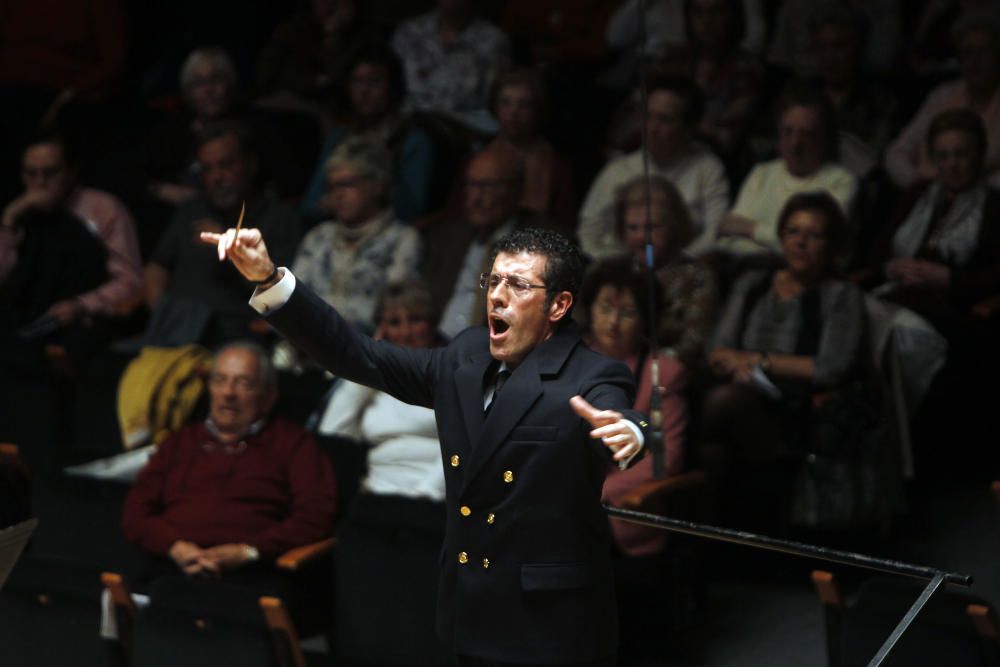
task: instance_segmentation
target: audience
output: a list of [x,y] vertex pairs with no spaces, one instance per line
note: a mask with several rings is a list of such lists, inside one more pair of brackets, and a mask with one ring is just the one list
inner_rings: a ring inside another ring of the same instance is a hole
[[476,155],[466,167],[463,185],[463,216],[432,226],[425,234],[425,255],[421,271],[430,286],[436,311],[442,313],[440,329],[446,336],[453,337],[469,326],[485,323],[485,294],[479,287],[480,275],[489,270],[493,244],[511,231],[543,222],[520,208],[525,177],[523,163],[509,153],[487,150]]
[[862,14],[871,31],[878,38],[865,42],[862,60],[866,68],[878,72],[890,72],[898,60],[902,37],[902,15],[903,3],[899,0],[847,0],[839,3],[810,0],[784,0],[778,9],[769,52],[769,60],[779,65],[790,68],[797,76],[809,76],[815,73],[817,64],[812,56],[810,25],[816,16],[828,10],[836,4]]
[[338,83],[347,77],[350,63],[371,35],[372,29],[367,20],[365,3],[354,0],[311,0],[299,3],[299,9],[277,27],[258,58],[256,65],[257,94],[290,93],[331,108],[336,108]]
[[[387,394],[344,380],[336,385],[318,424],[318,434],[358,440],[369,448],[367,470],[360,489],[338,530],[336,557],[336,651],[341,659],[386,667],[447,664],[444,648],[437,642],[434,627],[439,552],[444,533],[444,486],[443,465],[434,414],[430,409],[405,404]],[[390,282],[380,295],[375,316],[377,338],[398,346],[427,348],[444,343],[436,333],[430,291],[420,282]]]
[[203,189],[195,198],[178,208],[169,226],[164,232],[145,270],[146,301],[154,316],[145,343],[170,346],[198,342],[209,345],[248,336],[252,313],[246,306],[246,282],[232,266],[219,262],[215,252],[197,239],[201,231],[221,231],[237,223],[242,205],[246,205],[245,226],[259,228],[268,240],[269,250],[276,261],[288,266],[299,238],[299,225],[294,211],[260,188],[257,178],[259,164],[247,126],[234,121],[207,124],[199,133],[197,154]]
[[705,108],[697,130],[712,142],[713,146],[731,161],[737,156],[745,135],[751,124],[764,85],[765,73],[758,59],[739,46],[746,29],[746,14],[742,0],[689,0],[685,5],[685,23],[687,27],[688,41],[671,50],[669,55],[656,63],[656,70],[688,76],[698,84],[705,101]]
[[121,526],[127,540],[140,549],[144,557],[139,578],[147,583],[161,576],[220,577],[238,583],[271,585],[277,573],[270,567],[276,557],[288,550],[332,535],[336,493],[334,476],[328,460],[304,428],[269,414],[277,396],[276,377],[264,351],[252,344],[236,342],[217,352],[209,379],[210,408],[205,422],[187,425],[167,436],[138,476],[125,501]]
[[521,203],[523,209],[545,216],[570,234],[575,228],[577,202],[575,197],[572,168],[566,158],[556,151],[542,133],[547,109],[547,99],[544,85],[538,73],[530,70],[516,70],[501,76],[496,83],[492,107],[501,131],[486,149],[510,153],[514,159],[520,160],[524,167],[524,185]]
[[593,258],[602,258],[622,252],[624,248],[615,233],[614,216],[614,198],[617,187],[644,173],[647,162],[650,174],[666,178],[674,184],[684,199],[697,235],[708,229],[713,229],[729,206],[729,189],[723,165],[714,154],[693,138],[703,109],[701,95],[694,83],[684,78],[667,77],[649,83],[646,124],[647,155],[641,149],[613,160],[604,167],[594,181],[582,205],[577,232],[582,249]]
[[978,114],[969,109],[951,109],[938,113],[928,126],[926,150],[936,175],[932,182],[912,188],[888,226],[883,241],[876,250],[872,264],[873,283],[881,283],[874,292],[923,316],[949,343],[944,366],[936,375],[913,428],[918,474],[933,467],[936,473],[956,467],[955,457],[946,463],[939,461],[934,451],[942,441],[954,441],[967,451],[962,460],[966,465],[984,453],[969,435],[984,422],[994,400],[990,394],[994,375],[989,362],[997,332],[996,323],[973,315],[976,302],[1000,293],[1000,194],[987,180],[984,163],[987,150],[987,133]]
[[429,211],[434,162],[434,150],[430,136],[401,111],[405,95],[402,67],[398,59],[386,47],[369,45],[359,48],[347,66],[344,86],[349,104],[348,109],[326,138],[317,167],[300,204],[300,212],[307,222],[316,222],[327,218],[331,212],[323,208],[326,185],[326,162],[340,143],[350,136],[361,136],[385,146],[392,153],[393,167],[391,198],[395,213],[402,220],[413,221]]
[[[626,363],[633,372],[638,388],[634,408],[648,414],[652,410],[659,410],[662,441],[654,445],[662,449],[663,476],[671,477],[683,471],[688,408],[685,393],[689,373],[677,357],[657,348],[648,335],[652,328],[647,307],[651,283],[649,275],[626,256],[602,260],[591,266],[584,280],[580,295],[586,340],[592,349]],[[659,642],[649,640],[670,624],[662,612],[670,592],[665,587],[667,561],[661,556],[668,539],[663,531],[611,518],[610,522],[616,549],[616,591],[623,630],[619,650],[623,664],[633,664],[627,657]],[[611,505],[620,505],[623,498],[638,487],[654,479],[653,457],[648,452],[644,459],[626,470],[610,465],[603,489],[603,501]],[[653,386],[659,387],[659,395],[653,395]]]
[[956,21],[952,29],[952,37],[961,72],[959,79],[941,84],[928,95],[916,114],[889,147],[885,159],[885,167],[897,187],[906,188],[935,177],[935,167],[926,150],[925,138],[928,126],[937,113],[951,108],[970,108],[982,118],[988,140],[984,166],[992,186],[1000,184],[1000,89],[1000,17],[988,8],[965,13]]
[[[744,274],[733,287],[709,345],[709,365],[721,383],[710,389],[702,405],[702,454],[706,466],[726,476],[732,509],[740,510],[730,519],[760,528],[788,525],[797,465],[810,453],[846,459],[860,443],[843,442],[818,443],[812,396],[816,391],[840,391],[861,375],[865,334],[865,312],[861,292],[853,285],[835,278],[835,258],[844,249],[849,233],[840,205],[827,193],[800,193],[789,198],[778,217],[777,232],[786,266],[776,271],[755,271]],[[862,424],[865,412],[859,409],[853,419]]]
[[724,216],[704,240],[707,244],[702,248],[745,261],[762,260],[768,263],[781,252],[783,243],[779,231],[780,214],[790,197],[801,192],[824,191],[831,195],[846,215],[850,213],[858,185],[857,178],[837,162],[837,133],[832,110],[826,98],[811,88],[792,88],[782,99],[779,105],[777,136],[779,157],[756,165],[745,179],[731,211]]
[[909,193],[888,229],[885,241],[878,250],[873,267],[875,276],[885,281],[879,289],[881,294],[923,315],[945,336],[953,340],[965,329],[972,305],[977,301],[1000,291],[1000,238],[996,221],[1000,213],[1000,194],[987,182],[984,170],[987,147],[986,131],[977,113],[967,109],[953,109],[937,113],[927,130],[926,150],[936,175],[934,180],[916,187]]
[[840,133],[840,149],[842,162],[857,175],[863,176],[876,166],[890,138],[891,121],[895,112],[895,98],[885,81],[873,77],[865,67],[863,60],[865,46],[870,39],[879,39],[880,35],[869,35],[868,25],[862,12],[848,7],[834,5],[814,13],[810,22],[813,49],[816,65],[815,85],[823,91],[833,108]]
[[[485,319],[479,283],[498,237],[533,224],[575,232],[593,260],[579,314],[589,345],[628,364],[638,379],[637,408],[650,409],[654,385],[663,389],[663,450],[668,476],[683,471],[686,459],[707,468],[710,490],[724,489],[722,524],[781,531],[787,526],[856,528],[887,507],[883,438],[892,411],[872,379],[869,323],[864,308],[915,320],[912,313],[879,303],[875,295],[914,310],[948,338],[949,354],[910,426],[916,451],[915,518],[927,488],[952,466],[967,479],[986,473],[996,390],[996,316],[979,301],[1000,292],[998,214],[1000,25],[993,0],[932,0],[911,8],[898,0],[834,3],[746,0],[648,0],[644,54],[638,56],[640,2],[628,1],[315,0],[253,4],[239,17],[215,10],[184,26],[173,12],[128,16],[129,49],[119,0],[65,11],[45,0],[36,8],[11,8],[0,31],[0,95],[4,102],[0,220],[0,407],[0,441],[17,441],[47,493],[49,472],[105,448],[76,440],[120,442],[114,406],[124,351],[162,345],[163,359],[184,357],[182,345],[273,340],[246,302],[252,288],[196,234],[237,224],[262,229],[272,256],[365,329],[393,344],[437,345],[433,322],[449,337]],[[272,584],[270,560],[287,547],[331,534],[335,487],[330,467],[302,429],[269,414],[275,397],[268,358],[282,354],[240,343],[219,352],[210,383],[209,419],[174,432],[160,448],[128,498],[123,528],[145,554],[145,573]],[[342,382],[321,414],[320,434],[364,439],[370,466],[340,538],[337,589],[313,591],[341,606],[336,652],[362,663],[413,664],[415,655],[446,663],[430,629],[441,522],[441,460],[432,419],[420,411]],[[614,521],[625,645],[648,624],[630,615],[669,574],[662,534]],[[283,374],[282,397],[304,419],[330,381]],[[609,470],[604,500],[613,503],[652,475],[649,457],[628,471]],[[143,291],[153,313],[143,338],[100,348],[146,315],[134,306]],[[837,276],[851,252],[874,292],[866,297]],[[179,94],[158,95],[158,83],[182,61]],[[776,132],[759,110],[783,89]],[[162,387],[137,363],[126,386]],[[57,526],[50,504],[35,503],[44,525]],[[764,70],[757,60],[770,34],[773,60]],[[301,243],[296,207],[313,229]],[[609,45],[622,56],[605,74]],[[721,291],[729,296],[714,329]],[[588,191],[579,207],[573,185]]]
[[374,313],[378,296],[386,284],[415,276],[421,255],[421,239],[415,229],[397,220],[387,200],[392,185],[391,162],[387,151],[380,145],[362,137],[350,137],[337,147],[327,161],[325,207],[334,214],[333,219],[316,226],[304,236],[295,257],[293,271],[297,278],[307,284],[322,298],[336,307],[350,323],[369,333],[374,329]]
[[717,314],[718,298],[714,274],[708,266],[683,256],[682,251],[692,236],[693,230],[687,210],[676,188],[666,179],[654,177],[648,183],[640,176],[621,186],[617,196],[616,211],[618,233],[637,267],[647,263],[647,243],[651,246],[654,273],[659,285],[656,328],[657,343],[664,353],[676,359],[688,370],[694,370],[701,365],[706,340]]
[[481,133],[490,133],[496,130],[496,123],[488,111],[489,95],[496,78],[510,66],[510,47],[508,37],[492,23],[477,17],[477,5],[471,0],[436,0],[437,10],[406,21],[396,31],[391,40],[392,47],[404,65],[409,108],[443,113]]
[[[54,133],[44,133],[30,140],[23,154],[21,177],[26,190],[3,209],[2,223],[5,228],[13,229],[17,220],[25,211],[35,208],[65,211],[79,220],[89,233],[103,244],[106,254],[106,282],[94,289],[52,304],[47,311],[63,326],[127,315],[141,300],[142,270],[136,233],[132,217],[121,201],[109,193],[80,185],[78,164],[66,141]],[[15,259],[14,254],[6,255],[0,248],[0,279],[12,269],[7,263]]]
[[180,91],[187,109],[182,113],[170,116],[150,134],[147,170],[151,179],[147,186],[148,193],[156,201],[174,207],[190,201],[196,194],[199,184],[199,166],[197,160],[198,133],[207,125],[234,115],[237,105],[238,82],[234,63],[225,51],[215,48],[201,48],[191,52],[184,61],[179,76]]

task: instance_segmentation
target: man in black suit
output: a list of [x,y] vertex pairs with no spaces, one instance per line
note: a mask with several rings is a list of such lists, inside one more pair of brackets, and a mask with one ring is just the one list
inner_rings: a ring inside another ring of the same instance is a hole
[[608,459],[606,444],[620,464],[628,461],[642,448],[644,417],[630,410],[635,386],[627,367],[593,352],[583,344],[568,318],[581,277],[582,259],[577,248],[557,234],[533,228],[516,232],[498,243],[491,270],[480,282],[487,291],[488,326],[463,330],[447,347],[425,350],[398,347],[360,335],[289,273],[271,263],[258,230],[245,230],[203,235],[205,242],[217,244],[220,259],[229,257],[245,277],[259,285],[250,303],[295,344],[336,374],[389,393],[404,401],[435,408],[445,467],[447,527],[442,551],[437,630],[454,649],[462,666],[541,665],[614,665],[617,633],[608,524],[599,502]]

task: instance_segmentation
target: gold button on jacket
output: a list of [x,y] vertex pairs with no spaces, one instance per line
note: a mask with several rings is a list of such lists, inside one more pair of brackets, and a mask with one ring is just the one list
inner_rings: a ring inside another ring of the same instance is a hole
[[482,563],[483,568],[486,569],[490,567],[490,562],[488,558],[483,558]]
[[461,506],[460,509],[460,514],[465,517],[468,517],[472,512],[471,508],[467,507],[469,506]]
[[504,482],[509,483],[513,482],[514,476],[512,471],[508,470],[503,473],[503,478]]
[[461,564],[465,564],[468,562],[469,558],[467,552],[462,551],[458,555],[458,562]]
[[495,521],[495,514],[490,512],[487,516],[486,520],[488,524],[492,525]]
[[451,456],[450,461],[450,465],[453,467],[458,467],[460,463],[460,457],[456,454]]

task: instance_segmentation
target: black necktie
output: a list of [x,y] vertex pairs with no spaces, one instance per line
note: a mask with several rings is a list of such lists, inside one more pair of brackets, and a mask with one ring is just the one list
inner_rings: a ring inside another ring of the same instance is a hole
[[511,370],[504,369],[499,371],[495,377],[494,384],[494,389],[492,398],[489,404],[486,408],[486,413],[488,414],[490,410],[497,400],[500,392],[502,388],[511,374]]

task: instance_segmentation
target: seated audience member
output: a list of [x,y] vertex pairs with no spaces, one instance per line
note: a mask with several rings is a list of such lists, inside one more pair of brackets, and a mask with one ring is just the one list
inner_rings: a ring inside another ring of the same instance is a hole
[[[80,185],[77,161],[65,140],[54,134],[43,134],[29,141],[22,158],[22,179],[26,191],[4,207],[2,222],[5,228],[13,228],[21,214],[32,208],[58,209],[73,215],[105,247],[107,280],[96,288],[50,305],[48,311],[62,326],[127,315],[141,301],[142,283],[141,262],[134,224],[130,213],[118,199],[109,193]],[[0,254],[0,279],[11,270],[6,264],[13,256]]]
[[902,13],[903,3],[898,0],[850,0],[838,4],[831,0],[823,2],[815,0],[783,0],[777,12],[768,57],[770,62],[790,69],[795,76],[804,77],[814,75],[817,69],[815,54],[811,46],[811,24],[816,16],[828,10],[836,4],[853,9],[861,15],[877,38],[865,43],[862,60],[866,69],[877,72],[890,72],[897,63],[902,40],[903,18]]
[[366,331],[372,331],[377,297],[387,283],[416,276],[421,252],[420,234],[414,228],[397,220],[387,200],[392,185],[391,162],[388,152],[380,145],[362,137],[350,137],[337,147],[327,161],[325,207],[332,211],[333,219],[316,226],[303,236],[292,269],[298,279],[309,285],[323,299],[336,307],[349,322]]
[[[654,408],[661,411],[662,452],[665,476],[673,476],[683,471],[685,438],[688,419],[687,400],[684,393],[690,375],[679,359],[650,342],[649,276],[627,256],[600,260],[589,268],[580,291],[586,342],[596,351],[626,363],[634,373],[638,392],[633,407],[648,415]],[[645,650],[639,647],[655,642],[644,641],[644,634],[656,635],[670,624],[663,618],[664,602],[670,593],[661,583],[668,579],[662,554],[666,541],[664,531],[610,519],[616,550],[616,586],[623,630],[620,651],[623,656]],[[626,470],[610,465],[603,489],[603,502],[619,506],[623,497],[638,486],[654,479],[653,458],[648,452],[644,459]],[[652,405],[652,386],[662,387],[662,393],[656,406]],[[623,658],[623,664],[632,664]]]
[[122,519],[123,535],[144,554],[140,579],[147,583],[161,576],[221,577],[234,583],[270,585],[277,574],[270,566],[275,557],[292,548],[323,539],[332,535],[336,493],[334,476],[328,458],[319,450],[310,434],[295,424],[268,414],[277,397],[275,374],[263,350],[249,343],[236,342],[217,352],[209,379],[210,409],[205,422],[187,425],[167,436],[138,476],[125,501]]
[[593,64],[603,59],[606,53],[604,26],[618,3],[614,0],[582,0],[573,5],[574,11],[567,11],[565,0],[507,0],[503,4],[501,26],[513,40],[515,51],[523,50],[530,54],[530,60],[536,65],[549,65],[566,63]]
[[657,344],[664,353],[678,360],[686,369],[693,370],[701,365],[706,340],[714,324],[719,304],[715,278],[711,269],[703,263],[684,257],[682,251],[692,236],[692,227],[686,207],[677,190],[670,181],[659,177],[650,178],[648,188],[644,177],[638,177],[620,187],[616,209],[618,232],[637,266],[646,266],[647,240],[652,245],[654,269],[659,288],[659,299],[657,303]]
[[[63,346],[74,369],[94,353],[92,332],[83,326],[82,318],[70,324],[63,324],[56,315],[58,307],[98,288],[107,282],[107,252],[100,240],[64,207],[57,205],[47,190],[36,189],[20,200],[18,215],[4,215],[0,227],[0,301],[0,441],[18,443],[31,463],[41,469],[48,465],[55,446],[65,439],[67,421],[45,349],[50,342]],[[30,170],[34,153],[29,148],[25,163]]]
[[523,209],[546,216],[569,234],[574,231],[577,205],[574,192],[572,168],[567,160],[557,152],[541,131],[547,110],[547,97],[544,85],[537,72],[530,70],[516,70],[501,76],[496,83],[493,101],[493,111],[499,123],[500,134],[486,147],[491,150],[510,152],[523,162],[525,174],[521,205]]
[[[729,206],[729,189],[723,164],[713,153],[693,138],[703,109],[701,95],[695,83],[683,78],[667,77],[650,82],[647,101],[646,136],[650,174],[665,178],[674,184],[686,203],[696,234],[714,227]],[[593,258],[601,258],[623,252],[624,248],[615,232],[614,212],[615,192],[623,184],[644,173],[644,157],[641,148],[634,152],[617,158],[608,163],[597,176],[582,205],[577,233],[583,250]]]
[[[219,261],[214,251],[198,241],[199,231],[222,231],[238,220],[242,204],[246,203],[245,226],[258,227],[266,234],[278,262],[289,264],[299,238],[299,225],[295,212],[261,189],[257,180],[258,162],[247,127],[233,120],[208,125],[199,132],[198,160],[204,192],[178,209],[145,269],[147,303],[154,314],[146,344],[179,345],[195,342],[209,344],[246,337],[252,317],[246,306],[246,282],[233,267]],[[167,322],[176,327],[165,340],[155,326]],[[157,308],[164,309],[177,317],[157,319]],[[170,301],[161,303],[166,295]]]
[[508,37],[493,24],[477,17],[476,3],[471,0],[436,0],[436,10],[409,20],[400,25],[391,39],[392,47],[404,65],[409,108],[439,112],[451,117],[480,132],[487,133],[496,131],[496,123],[488,111],[489,95],[495,80],[510,65],[510,49]]
[[959,79],[941,84],[929,94],[916,114],[889,147],[885,159],[885,168],[897,186],[907,188],[919,182],[933,179],[936,175],[936,168],[926,149],[925,141],[928,125],[940,111],[956,108],[969,108],[980,116],[986,129],[987,147],[984,162],[985,171],[993,186],[1000,185],[1000,90],[1000,23],[995,12],[987,10],[975,10],[964,14],[956,21],[952,30],[952,37],[961,72]]
[[790,197],[803,192],[824,191],[833,197],[846,216],[850,210],[858,188],[858,178],[837,162],[837,132],[832,110],[825,97],[810,88],[793,88],[783,97],[779,107],[777,134],[779,157],[756,165],[743,182],[732,210],[720,220],[717,227],[700,240],[699,252],[709,250],[740,258],[757,258],[769,261],[782,253],[783,243],[779,231],[780,214]]
[[425,255],[421,272],[430,287],[436,312],[442,313],[440,329],[449,339],[471,325],[485,324],[485,293],[479,286],[481,273],[489,271],[493,246],[502,237],[515,230],[544,222],[520,209],[525,171],[521,162],[509,153],[486,150],[473,157],[466,168],[463,186],[463,216],[434,225],[426,231],[424,238]]
[[[854,285],[834,278],[834,261],[849,235],[840,205],[827,193],[799,193],[787,200],[776,225],[786,266],[776,271],[756,271],[743,274],[732,289],[709,345],[709,365],[722,383],[709,390],[702,404],[702,459],[709,470],[735,473],[726,483],[733,509],[741,509],[733,520],[764,520],[771,526],[787,521],[796,464],[813,451],[846,460],[860,443],[834,442],[822,446],[816,443],[816,416],[811,397],[815,391],[838,391],[860,376],[866,323],[862,293]],[[858,408],[853,421],[863,425],[865,411]]]
[[[444,649],[436,639],[434,624],[439,553],[444,533],[444,475],[436,425],[433,410],[405,404],[384,393],[343,380],[336,386],[318,424],[318,434],[345,437],[368,445],[367,471],[359,491],[339,528],[336,555],[336,651],[341,659],[384,667],[444,664]],[[443,342],[436,332],[429,290],[421,282],[390,282],[381,294],[376,310],[376,338],[398,345],[427,349]]]
[[[938,113],[928,127],[926,149],[936,174],[933,182],[912,188],[889,227],[872,264],[874,282],[882,282],[875,292],[922,315],[948,340],[948,354],[917,414],[914,428],[918,478],[933,469],[935,475],[954,471],[969,474],[970,456],[987,455],[982,460],[992,460],[993,438],[977,440],[976,432],[995,408],[995,366],[993,350],[997,334],[997,321],[973,316],[973,304],[1000,292],[1000,193],[988,183],[983,169],[988,140],[980,116],[970,109],[951,109]],[[936,451],[943,441],[959,443],[965,454],[942,463]]]
[[890,138],[891,123],[896,107],[895,97],[884,82],[876,79],[866,70],[863,61],[865,47],[870,38],[866,18],[863,12],[849,7],[832,5],[814,14],[810,22],[812,45],[816,63],[815,85],[822,90],[833,107],[838,129],[841,134],[840,147],[841,161],[857,175],[864,175],[877,164]]
[[666,57],[654,64],[657,70],[688,76],[697,83],[704,97],[705,109],[697,128],[700,133],[711,140],[717,149],[730,160],[736,156],[753,118],[764,83],[764,69],[757,58],[741,48],[740,43],[747,27],[745,9],[742,0],[692,0],[685,3],[685,19],[688,41],[670,49]]
[[350,63],[372,32],[367,16],[365,4],[354,0],[325,0],[301,3],[299,9],[277,27],[258,58],[256,65],[256,89],[260,95],[284,92],[331,107],[335,106],[339,83],[347,77]]
[[[685,14],[690,10],[690,3],[685,0],[656,0],[645,3],[645,56],[651,59],[669,59],[672,50],[691,38],[691,23],[685,21]],[[640,11],[641,5],[639,0],[628,0],[621,4],[607,24],[606,37],[608,45],[613,50],[622,54],[625,62],[633,62],[632,56],[636,51],[640,36]],[[747,27],[738,46],[750,53],[759,54],[763,50],[767,29],[764,14],[764,3],[759,0],[740,0]],[[633,81],[634,68],[624,68],[620,62],[608,83],[614,85],[624,80]]]
[[237,108],[238,81],[235,66],[225,50],[214,48],[200,48],[191,52],[182,65],[179,78],[180,91],[185,105],[185,110],[156,127],[150,137],[147,170],[150,180],[146,189],[156,201],[175,207],[194,199],[200,185],[197,155],[198,133],[207,125],[233,116]]
[[1000,227],[995,223],[1000,214],[1000,194],[987,183],[984,171],[987,142],[986,131],[978,115],[970,109],[952,109],[936,114],[927,131],[927,152],[936,176],[931,182],[917,187],[906,197],[874,262],[875,277],[888,282],[879,289],[881,295],[899,302],[927,318],[942,334],[953,340],[967,322],[971,306],[977,301],[1000,291]]
[[413,221],[429,211],[434,158],[431,137],[402,112],[405,90],[401,63],[391,51],[382,46],[368,45],[357,50],[346,68],[347,75],[336,81],[344,81],[349,108],[327,137],[321,152],[319,162],[300,205],[300,212],[306,221],[315,222],[328,218],[331,212],[323,207],[326,184],[326,162],[337,147],[350,136],[361,136],[386,147],[392,154],[392,180],[391,201],[397,216],[402,220]]

